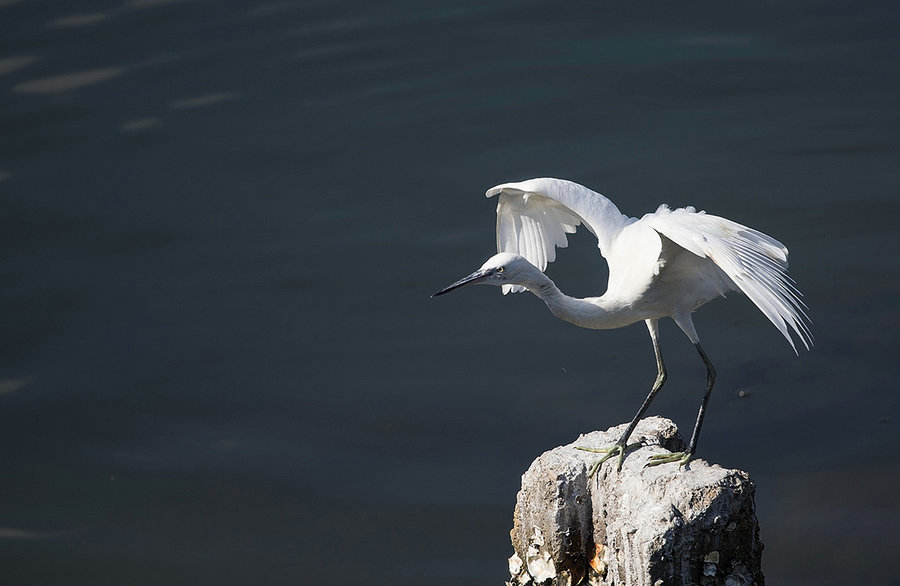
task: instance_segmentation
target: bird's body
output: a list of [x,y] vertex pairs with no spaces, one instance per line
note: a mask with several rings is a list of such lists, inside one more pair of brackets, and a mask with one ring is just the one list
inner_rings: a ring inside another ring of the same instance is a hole
[[[501,185],[487,191],[488,197],[499,196],[497,231],[498,252],[518,253],[542,272],[555,257],[555,248],[567,246],[565,234],[574,232],[579,223],[583,223],[598,239],[598,245],[609,266],[608,289],[602,296],[581,300],[597,307],[595,311],[577,312],[581,322],[563,318],[582,327],[597,329],[617,328],[642,320],[672,317],[695,344],[698,340],[690,322],[690,313],[705,303],[730,291],[740,290],[749,297],[794,346],[787,326],[791,326],[805,344],[810,336],[803,319],[802,304],[785,273],[787,266],[787,250],[780,242],[757,231],[723,218],[686,208],[671,210],[665,205],[639,219],[627,217],[607,198],[580,185],[564,180],[544,178]],[[504,293],[521,289],[511,285],[504,285]]]
[[[697,348],[708,370],[707,389],[688,453],[678,455],[684,463],[693,453],[716,373],[701,347],[690,314],[705,303],[728,292],[741,290],[763,312],[797,351],[791,332],[809,349],[811,337],[801,298],[787,275],[787,249],[776,239],[727,219],[686,208],[671,210],[665,205],[639,219],[623,215],[609,199],[578,184],[560,179],[542,178],[503,184],[486,191],[487,198],[497,196],[497,253],[476,272],[435,294],[440,295],[463,285],[481,283],[501,286],[504,293],[529,290],[543,300],[556,317],[581,327],[593,329],[613,329],[643,321],[647,324],[657,357],[658,376],[649,396],[622,439],[612,448],[603,451],[609,457],[616,452],[622,461],[630,433],[665,380],[666,375],[658,342],[658,319],[671,317]],[[555,258],[555,248],[567,246],[566,234],[573,233],[582,222],[597,237],[599,249],[609,266],[608,286],[603,296],[578,299],[566,295],[542,272]]]

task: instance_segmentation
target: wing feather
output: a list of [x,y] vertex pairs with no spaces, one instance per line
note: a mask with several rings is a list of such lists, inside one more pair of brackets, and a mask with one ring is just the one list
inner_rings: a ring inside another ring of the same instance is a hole
[[767,235],[727,219],[686,208],[671,210],[664,205],[655,214],[649,214],[642,219],[657,231],[688,251],[714,262],[775,326],[797,352],[790,330],[794,332],[808,350],[813,341],[805,305],[787,272],[788,250],[782,243]]
[[[601,253],[605,254],[617,232],[632,219],[621,214],[612,202],[603,196],[573,182],[558,179],[542,178],[516,183],[507,183],[487,190],[486,197],[499,196],[497,211],[497,252],[513,252],[524,257],[542,271],[556,258],[556,248],[564,248],[568,246],[567,234],[574,233],[579,225],[584,224],[597,238]],[[503,285],[503,293],[524,291],[524,287],[513,285]]]

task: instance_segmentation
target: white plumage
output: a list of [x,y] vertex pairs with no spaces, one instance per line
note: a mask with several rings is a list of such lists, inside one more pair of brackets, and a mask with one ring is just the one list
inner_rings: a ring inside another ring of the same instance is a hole
[[[658,319],[671,317],[694,344],[707,369],[707,387],[687,452],[652,458],[651,465],[677,461],[685,464],[696,451],[697,439],[715,379],[715,370],[702,348],[690,314],[705,303],[730,291],[742,291],[787,339],[796,353],[795,335],[808,350],[813,340],[801,296],[787,273],[787,248],[774,238],[733,221],[687,207],[671,210],[665,205],[639,219],[625,216],[609,199],[581,185],[561,179],[539,178],[521,182],[501,184],[486,191],[486,197],[497,197],[497,253],[478,270],[435,294],[440,295],[467,284],[488,284],[501,286],[504,293],[529,290],[544,301],[555,316],[579,326],[594,329],[612,329],[645,320],[656,353],[658,376],[646,400],[620,440],[612,447],[596,450],[606,455],[598,464],[617,454],[620,466],[628,447],[628,437],[665,381],[666,373],[658,341]],[[567,235],[573,233],[581,223],[597,238],[600,251],[610,267],[607,290],[602,296],[579,299],[564,295],[543,272],[556,257],[556,249],[568,246]]]
[[[598,245],[609,266],[609,283],[605,299],[628,299],[635,309],[635,320],[688,315],[701,305],[729,291],[742,291],[781,332],[796,351],[789,329],[793,330],[807,349],[812,341],[802,301],[787,272],[787,248],[776,240],[762,233],[727,219],[697,211],[690,207],[671,210],[665,205],[639,219],[627,217],[607,198],[575,183],[559,179],[541,178],[518,183],[507,183],[487,190],[487,197],[499,196],[497,211],[497,252],[512,252],[522,256],[542,271],[555,259],[555,247],[567,247],[566,233],[573,233],[581,222],[598,238]],[[525,291],[522,285],[503,285],[503,293]],[[686,332],[693,343],[699,342],[692,327]],[[682,258],[683,250],[691,253],[698,258]],[[642,307],[648,315],[640,315]]]

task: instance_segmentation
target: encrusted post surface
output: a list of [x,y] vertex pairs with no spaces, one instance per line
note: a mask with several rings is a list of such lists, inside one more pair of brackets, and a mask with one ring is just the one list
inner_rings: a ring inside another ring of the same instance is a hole
[[616,470],[615,457],[606,462],[593,478],[587,473],[601,455],[576,449],[580,447],[608,447],[617,440],[627,425],[583,435],[573,443],[550,450],[534,461],[522,479],[522,487],[518,495],[511,538],[515,552],[509,560],[512,586],[574,586],[581,584],[612,586],[669,586],[694,584],[702,586],[764,586],[760,564],[762,549],[754,501],[755,487],[746,472],[711,465],[697,458],[683,468],[673,464],[645,467],[649,455],[684,450],[685,444],[673,422],[656,416],[641,420],[630,440],[644,445],[626,455],[621,472]]

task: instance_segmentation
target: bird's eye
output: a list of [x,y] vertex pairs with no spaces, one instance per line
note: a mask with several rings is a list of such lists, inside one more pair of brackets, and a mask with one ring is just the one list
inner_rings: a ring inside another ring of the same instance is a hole
[[496,269],[497,274],[505,272],[504,271],[504,267],[501,266]]

